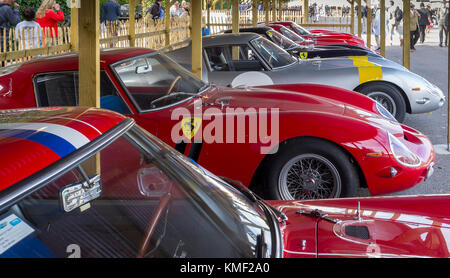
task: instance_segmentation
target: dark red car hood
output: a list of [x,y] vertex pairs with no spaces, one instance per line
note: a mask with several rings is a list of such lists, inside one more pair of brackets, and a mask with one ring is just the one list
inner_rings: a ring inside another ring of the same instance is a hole
[[389,120],[379,114],[374,112],[375,102],[371,99],[355,92],[330,86],[311,84],[292,84],[288,85],[277,85],[253,87],[246,87],[230,88],[222,87],[215,90],[216,93],[209,94],[205,102],[210,103],[219,103],[223,100],[229,101],[227,107],[232,108],[241,108],[245,109],[250,108],[278,108],[280,114],[287,113],[305,113],[309,114],[313,113],[334,114],[374,126],[378,128],[382,128],[398,136],[403,136],[403,130],[401,126],[398,122]]
[[219,89],[221,93],[212,95],[208,102],[217,102],[224,99],[229,99],[229,107],[236,108],[269,108],[278,108],[280,113],[291,112],[307,112],[330,113],[342,115],[345,111],[345,107],[344,103],[337,101],[333,101],[323,97],[311,95],[305,93],[281,90],[276,87],[265,87],[248,87],[228,88],[224,87]]
[[[303,257],[307,256],[334,257],[450,257],[450,195],[430,195],[422,196],[383,197],[296,201],[270,201],[272,205],[286,214],[288,219],[282,228],[284,237],[284,251],[286,257]],[[322,218],[318,215],[327,215]],[[315,215],[310,214],[314,211]]]

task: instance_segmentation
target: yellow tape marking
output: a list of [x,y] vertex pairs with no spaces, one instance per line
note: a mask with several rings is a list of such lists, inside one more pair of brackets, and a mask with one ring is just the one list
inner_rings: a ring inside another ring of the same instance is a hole
[[368,57],[366,56],[349,56],[348,58],[352,60],[353,61],[353,65],[358,68],[359,80],[359,84],[361,84],[370,81],[378,80],[382,80],[382,70],[380,66],[376,65],[373,63],[368,61]]

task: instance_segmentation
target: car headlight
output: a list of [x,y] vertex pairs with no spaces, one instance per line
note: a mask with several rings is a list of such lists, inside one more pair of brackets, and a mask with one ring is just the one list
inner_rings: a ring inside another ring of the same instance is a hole
[[409,167],[415,167],[419,166],[421,161],[420,161],[419,157],[409,150],[407,146],[406,146],[392,134],[388,132],[389,141],[391,150],[393,155],[398,162],[403,165]]
[[383,116],[391,120],[396,121],[397,121],[393,115],[381,104],[378,102],[376,102],[376,108],[379,113]]

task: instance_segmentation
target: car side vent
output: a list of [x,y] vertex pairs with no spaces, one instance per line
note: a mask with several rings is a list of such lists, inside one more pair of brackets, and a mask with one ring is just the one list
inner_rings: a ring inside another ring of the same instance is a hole
[[360,226],[350,225],[345,227],[345,233],[349,236],[361,239],[368,240],[370,239],[370,236],[368,228],[365,226]]

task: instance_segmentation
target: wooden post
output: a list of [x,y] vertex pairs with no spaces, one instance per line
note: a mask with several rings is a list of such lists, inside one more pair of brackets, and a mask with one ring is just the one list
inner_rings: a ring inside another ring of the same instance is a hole
[[410,17],[411,13],[410,8],[410,1],[403,1],[403,66],[408,69],[410,69]]
[[167,0],[166,0],[165,5],[165,17],[164,15],[165,28],[164,33],[165,31],[165,46],[171,45],[170,44],[170,30],[171,20],[170,11],[171,1]]
[[282,17],[282,13],[283,15],[282,10],[282,0],[278,0],[278,20],[281,20],[279,21],[283,20]]
[[361,16],[362,10],[362,0],[357,0],[358,4],[358,36],[361,37],[362,37],[362,14]]
[[232,33],[238,33],[239,31],[239,0],[232,0]]
[[303,24],[307,24],[307,22],[309,14],[309,5],[308,0],[303,0],[303,9],[302,22]]
[[272,21],[275,22],[277,21],[277,16],[276,1],[278,0],[274,0],[270,1],[272,2],[271,8],[272,10]]
[[79,34],[78,29],[78,8],[74,7],[72,7],[71,10],[71,20],[70,33],[71,37],[70,38],[71,46],[71,50],[74,51],[78,51],[79,47],[78,42],[79,44],[78,36]]
[[366,31],[367,37],[366,41],[367,47],[371,48],[371,39],[372,33],[371,35],[372,23],[372,13],[371,2],[370,0],[366,0],[367,10],[367,33]]
[[386,9],[385,0],[380,0],[380,53],[384,58],[386,54],[386,52],[385,54],[386,46]]
[[201,0],[191,0],[191,18],[192,22],[191,26],[192,26],[191,30],[192,48],[192,73],[196,75],[197,77],[202,78],[202,19],[202,4]]
[[265,20],[265,24],[268,25],[270,20],[269,17],[270,13],[269,15],[270,4],[269,1],[271,0],[263,0],[264,2],[264,6]]
[[[136,0],[129,0],[129,36],[130,44],[129,42],[130,47],[134,47],[135,45],[135,18]],[[164,16],[167,17],[167,16],[168,15]],[[165,1],[168,2],[170,1]]]
[[206,27],[210,30],[211,26],[210,28],[211,9],[212,5],[212,0],[207,0],[206,4],[207,6],[207,14],[206,23]]
[[[81,0],[80,5],[78,21],[79,45],[79,99],[78,104],[81,106],[100,107],[100,49],[99,45],[100,19],[100,13],[99,0]],[[83,163],[83,168],[89,176],[100,172],[100,156],[98,154]]]
[[258,22],[258,2],[257,0],[253,0],[252,3],[252,24],[253,26],[257,26]]
[[354,4],[355,0],[351,0],[351,9],[350,13],[351,19],[351,24],[350,28],[351,34],[355,35],[354,21],[355,13]]
[[79,49],[79,105],[83,106],[100,107],[100,59],[99,36],[100,25],[99,22],[99,0],[81,0],[81,6],[79,12]]
[[[239,33],[239,0],[232,0],[232,33]],[[233,47],[232,50],[232,59],[236,61],[237,60],[239,60],[239,47]]]

